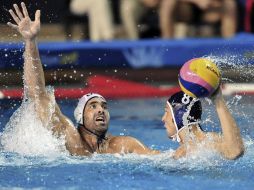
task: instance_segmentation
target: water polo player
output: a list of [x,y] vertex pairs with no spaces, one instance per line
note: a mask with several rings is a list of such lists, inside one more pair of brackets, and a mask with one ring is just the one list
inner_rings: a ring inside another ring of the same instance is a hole
[[95,152],[100,153],[126,153],[149,154],[156,154],[160,152],[148,148],[136,139],[128,136],[113,136],[107,135],[107,131],[109,122],[109,113],[106,100],[101,95],[95,94],[88,94],[83,96],[80,100],[78,106],[75,111],[75,117],[79,125],[78,130],[74,127],[73,123],[63,114],[52,96],[46,90],[43,70],[37,45],[36,38],[40,30],[40,12],[38,9],[35,14],[35,21],[31,21],[24,3],[21,2],[22,12],[16,4],[14,4],[15,13],[12,9],[9,11],[16,24],[6,23],[21,34],[25,42],[24,65],[24,85],[27,98],[34,102],[36,113],[42,124],[46,127],[50,127],[56,136],[64,136],[66,141],[65,145],[67,150],[73,155],[89,155]]
[[205,132],[201,129],[200,125],[202,112],[201,101],[186,94],[181,91],[174,94],[169,98],[166,104],[165,108],[165,112],[162,118],[162,120],[165,124],[168,136],[172,139],[177,141],[180,145],[174,153],[173,157],[176,159],[187,155],[202,148],[213,150],[217,151],[224,157],[228,159],[235,159],[242,155],[244,151],[244,147],[242,138],[238,127],[234,119],[230,113],[227,107],[221,92],[221,89],[219,88],[216,94],[212,97],[221,124],[222,134],[220,134],[213,132]]

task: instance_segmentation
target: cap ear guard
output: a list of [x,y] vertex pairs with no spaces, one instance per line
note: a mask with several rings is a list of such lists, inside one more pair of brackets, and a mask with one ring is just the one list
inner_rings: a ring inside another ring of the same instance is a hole
[[172,116],[174,125],[176,129],[176,133],[170,137],[173,139],[171,140],[175,141],[180,142],[181,140],[178,134],[179,132],[178,127],[175,116],[173,109],[173,108],[169,102],[168,100],[167,103],[170,109]]
[[86,105],[88,101],[92,99],[92,98],[96,98],[97,97],[102,99],[106,102],[105,98],[99,94],[95,93],[87,93],[89,94],[85,94],[82,98],[80,98],[77,106],[74,111],[74,116],[77,123],[81,125],[84,125],[83,117],[83,113]]

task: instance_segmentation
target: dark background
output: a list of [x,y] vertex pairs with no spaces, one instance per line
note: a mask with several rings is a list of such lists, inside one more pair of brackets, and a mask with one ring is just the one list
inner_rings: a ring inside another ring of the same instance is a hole
[[63,21],[63,19],[68,12],[68,1],[70,0],[38,0],[34,1],[22,0],[24,1],[16,0],[1,0],[1,7],[0,14],[1,14],[0,18],[0,22],[3,23],[10,21],[10,18],[8,10],[12,8],[13,8],[12,4],[17,3],[19,6],[21,2],[24,2],[29,10],[30,15],[34,15],[35,10],[39,9],[43,11],[43,14],[41,14],[41,19],[42,23],[58,23]]

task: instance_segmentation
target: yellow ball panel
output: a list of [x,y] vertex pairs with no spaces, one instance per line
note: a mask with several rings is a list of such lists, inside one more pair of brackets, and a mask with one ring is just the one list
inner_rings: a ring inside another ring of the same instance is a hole
[[195,73],[201,78],[212,86],[212,87],[217,88],[219,84],[220,80],[220,72],[217,66],[211,61],[207,59],[203,58],[198,58],[194,60],[193,60],[191,64],[190,65],[190,70],[191,70]]

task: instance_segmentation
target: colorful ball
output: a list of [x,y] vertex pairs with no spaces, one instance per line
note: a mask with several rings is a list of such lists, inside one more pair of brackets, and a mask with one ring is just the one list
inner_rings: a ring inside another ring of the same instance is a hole
[[196,58],[190,60],[183,65],[178,76],[178,80],[181,88],[183,92],[195,98],[206,97],[210,96],[218,87],[220,83],[220,79],[221,77],[220,72],[218,68],[215,63],[214,63],[210,60],[206,58]]

